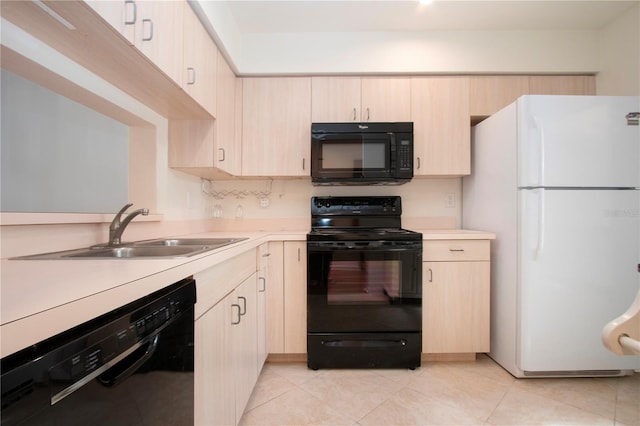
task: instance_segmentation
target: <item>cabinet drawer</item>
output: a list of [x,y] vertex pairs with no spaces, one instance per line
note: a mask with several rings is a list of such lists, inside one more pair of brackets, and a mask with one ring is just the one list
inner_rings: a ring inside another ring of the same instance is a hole
[[423,261],[490,261],[490,240],[430,240],[423,243]]
[[195,308],[196,319],[221,300],[225,296],[232,291],[246,279],[256,272],[256,250],[251,250],[234,257],[199,273],[195,275],[197,294],[197,302]]

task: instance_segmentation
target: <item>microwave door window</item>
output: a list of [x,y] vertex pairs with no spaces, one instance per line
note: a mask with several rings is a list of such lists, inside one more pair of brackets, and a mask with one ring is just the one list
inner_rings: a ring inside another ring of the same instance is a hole
[[354,171],[360,172],[365,171],[384,171],[388,169],[387,149],[387,145],[385,141],[374,142],[370,141],[364,143],[357,141],[352,142],[342,141],[337,143],[329,142],[322,143],[322,163],[321,168],[324,170],[347,171]]

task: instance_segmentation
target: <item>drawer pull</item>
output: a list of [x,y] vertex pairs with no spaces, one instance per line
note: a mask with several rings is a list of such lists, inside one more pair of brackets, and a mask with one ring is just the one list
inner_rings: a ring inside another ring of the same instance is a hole
[[429,282],[433,282],[433,272],[431,268],[428,269],[429,273]]
[[449,249],[450,252],[464,252],[464,249]]

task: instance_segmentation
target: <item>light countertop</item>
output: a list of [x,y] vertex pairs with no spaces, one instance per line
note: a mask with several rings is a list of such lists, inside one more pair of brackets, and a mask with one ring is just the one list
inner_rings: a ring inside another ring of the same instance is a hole
[[[231,237],[248,239],[212,251],[186,258],[148,259],[114,259],[12,260],[5,259],[0,262],[0,285],[1,357],[5,356],[153,292],[173,283],[223,262],[269,241],[306,241],[306,231],[290,232],[211,232],[179,237],[204,238],[220,238]],[[422,233],[424,239],[492,239],[496,236],[491,233],[462,230],[415,230]]]

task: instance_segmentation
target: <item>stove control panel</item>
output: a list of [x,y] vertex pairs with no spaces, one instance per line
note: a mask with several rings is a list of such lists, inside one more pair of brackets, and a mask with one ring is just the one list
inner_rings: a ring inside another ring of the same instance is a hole
[[378,216],[399,216],[401,213],[401,197],[397,196],[373,196],[369,197],[311,197],[311,210],[312,216],[335,215],[355,215]]

